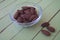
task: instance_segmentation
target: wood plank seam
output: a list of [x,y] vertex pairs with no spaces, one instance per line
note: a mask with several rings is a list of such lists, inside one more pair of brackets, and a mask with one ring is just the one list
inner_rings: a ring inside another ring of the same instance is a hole
[[[46,5],[48,6],[44,8],[43,11],[47,8],[54,2],[56,1],[54,0],[48,5]],[[37,4],[40,3],[39,1]]]
[[0,18],[0,20],[1,20],[9,14],[7,12],[7,14]]
[[11,40],[17,35],[24,29],[24,27],[20,30],[12,37],[11,38],[10,40]]
[[1,33],[13,23],[12,21],[11,23],[1,30],[0,33]]
[[14,1],[2,8],[0,10],[2,10],[8,6],[9,6],[13,3],[17,1],[18,0],[14,0]]
[[60,29],[52,39],[53,40],[57,37],[60,32]]
[[31,39],[33,40],[40,32],[43,28],[42,28],[36,33],[38,34],[34,35],[35,36]]

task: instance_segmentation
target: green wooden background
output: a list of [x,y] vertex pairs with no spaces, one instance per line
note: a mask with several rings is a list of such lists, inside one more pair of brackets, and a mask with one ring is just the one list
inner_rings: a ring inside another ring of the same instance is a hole
[[[41,30],[42,27],[40,26],[42,22],[42,23],[49,20],[54,15],[54,13],[56,13],[58,9],[60,9],[60,0],[0,0],[0,31],[6,27],[7,27],[2,33],[0,33],[0,40],[32,40],[33,37],[34,37],[34,35],[36,35],[36,34],[38,31]],[[13,7],[16,7],[16,9],[18,9],[17,7],[18,7],[23,4],[22,3],[24,3],[24,2],[33,2],[33,3],[36,3],[41,6],[43,10],[43,16],[42,16],[42,19],[40,20],[40,22],[37,23],[37,24],[29,28],[23,28],[23,27],[16,25],[14,23],[12,23],[11,19],[10,19],[9,15],[8,16],[9,12],[13,9]],[[51,36],[48,37],[44,35],[41,32],[33,40],[60,40],[60,12],[55,16],[54,19],[50,22],[51,26],[53,26],[56,29],[56,32],[55,33],[51,33]],[[43,28],[46,29],[46,28]],[[57,34],[57,35],[56,34]],[[56,36],[56,37],[55,36]],[[54,38],[55,37],[55,38]]]

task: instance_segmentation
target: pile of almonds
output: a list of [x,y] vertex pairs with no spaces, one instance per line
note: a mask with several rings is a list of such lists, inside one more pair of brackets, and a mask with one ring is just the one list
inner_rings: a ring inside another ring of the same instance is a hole
[[23,6],[21,10],[17,10],[17,11],[14,15],[14,19],[18,21],[16,22],[25,23],[31,22],[37,19],[38,17],[36,9],[33,7],[24,6],[24,8]]
[[44,28],[45,26],[47,29],[48,30],[43,30],[45,29],[41,30],[41,32],[47,36],[50,36],[52,34],[49,32],[55,32],[55,28],[54,28],[51,26],[50,26],[49,22],[45,22],[40,25]]

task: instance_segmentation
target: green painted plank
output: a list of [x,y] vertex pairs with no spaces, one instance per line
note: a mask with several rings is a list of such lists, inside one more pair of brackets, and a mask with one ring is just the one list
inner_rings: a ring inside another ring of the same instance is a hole
[[[57,0],[42,0],[43,2],[39,2],[38,5],[40,5],[42,8],[43,9],[43,16],[42,16],[42,19],[45,19],[43,21],[48,21],[50,16],[51,17],[51,15],[54,15],[50,13],[48,8],[52,3]],[[47,15],[50,15],[48,16],[48,19],[46,18]],[[55,11],[54,9],[53,11]],[[50,9],[51,10],[51,8]],[[46,10],[45,10],[46,9]],[[48,12],[47,12],[48,11]],[[47,20],[46,20],[47,19]]]
[[42,0],[42,2],[39,1],[37,4],[41,6],[43,10],[53,3],[55,0]]
[[[60,23],[59,20],[60,20],[59,16],[60,17],[60,11],[58,15],[56,15],[56,17],[51,21],[51,26],[53,26],[56,29],[56,33],[52,33],[52,35],[50,37],[46,37],[45,35],[42,34],[42,33],[39,33],[34,40],[52,40],[53,37],[54,37],[57,32],[60,30],[59,26],[60,26]],[[54,14],[60,8],[60,5],[56,5],[60,3],[60,0],[56,0],[53,4],[51,4],[52,5],[46,8],[47,10],[45,12],[47,12],[45,15],[46,15],[45,17],[47,17],[46,19],[50,19],[48,18],[49,17],[49,14],[51,15]],[[49,11],[49,14],[48,14],[48,11]],[[48,15],[48,17],[47,16]]]
[[8,27],[4,32],[0,34],[0,40],[8,40],[12,38],[17,32],[21,32],[22,29],[24,29],[20,26],[16,25],[14,23]]
[[10,19],[9,15],[7,15],[4,19],[0,20],[0,31],[12,22]]
[[29,0],[27,1],[26,2],[36,3],[44,1],[42,0]]
[[[16,35],[15,38],[12,39],[12,40],[32,40],[32,37],[38,32],[38,30],[40,30],[41,29],[40,25],[37,24],[37,25],[34,26],[30,28],[25,28],[20,33]],[[39,23],[40,24],[40,23]]]
[[17,0],[5,0],[4,2],[0,4],[0,10],[6,6],[16,1]]
[[60,30],[57,32],[59,32],[55,38],[54,40],[60,40]]
[[[6,15],[12,10],[14,9],[12,8],[16,7],[17,3],[16,3],[12,4],[12,5],[7,7],[0,11],[0,18],[4,16],[5,15]],[[14,6],[15,7],[13,7],[13,6]]]

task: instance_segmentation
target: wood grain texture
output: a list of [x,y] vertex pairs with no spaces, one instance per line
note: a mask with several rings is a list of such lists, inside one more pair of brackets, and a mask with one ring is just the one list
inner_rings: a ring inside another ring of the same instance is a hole
[[[23,29],[23,27],[14,23],[10,25],[2,34],[0,34],[0,40],[10,40],[11,39],[11,40],[32,40],[33,37],[34,37],[34,36],[42,27],[40,26],[42,22],[43,23],[44,21],[48,21],[52,15],[54,15],[55,12],[60,8],[59,3],[60,3],[60,0],[25,0],[23,1],[23,0],[18,0],[10,5],[11,5],[7,6],[5,8],[3,8],[4,6],[10,4],[13,0],[11,0],[10,2],[6,0],[6,2],[5,3],[2,3],[0,4],[1,5],[0,7],[1,7],[2,10],[0,10],[0,17],[1,19],[0,19],[0,30],[1,30],[6,27],[7,25],[9,25],[12,21],[10,19],[8,14],[13,9],[13,6],[16,8],[15,10],[18,9],[17,7],[19,7],[20,5],[22,5],[23,2],[33,2],[33,3],[36,3],[41,6],[43,10],[43,15],[41,21],[39,21],[39,23],[37,23],[37,24],[29,28],[25,28]],[[60,19],[59,18],[60,16],[59,15],[60,15],[60,13],[51,21],[51,24],[56,29],[56,33],[53,33],[52,36],[49,37],[44,36],[41,32],[35,37],[34,40],[52,40],[53,37],[54,37],[55,34],[58,32],[58,30],[60,30],[59,26],[60,26],[60,22],[59,21],[60,21]],[[54,40],[59,39],[60,36],[59,36]],[[4,5],[3,7],[2,4]],[[7,2],[7,4],[6,3]],[[7,15],[5,16],[5,15]],[[47,17],[47,16],[49,16]],[[59,19],[57,20],[57,19]],[[16,35],[14,36],[14,35]],[[5,4],[5,5],[4,5]],[[3,9],[2,8],[3,8]],[[2,18],[1,18],[2,17]],[[23,30],[22,30],[23,29]],[[12,38],[13,37],[13,38]]]

